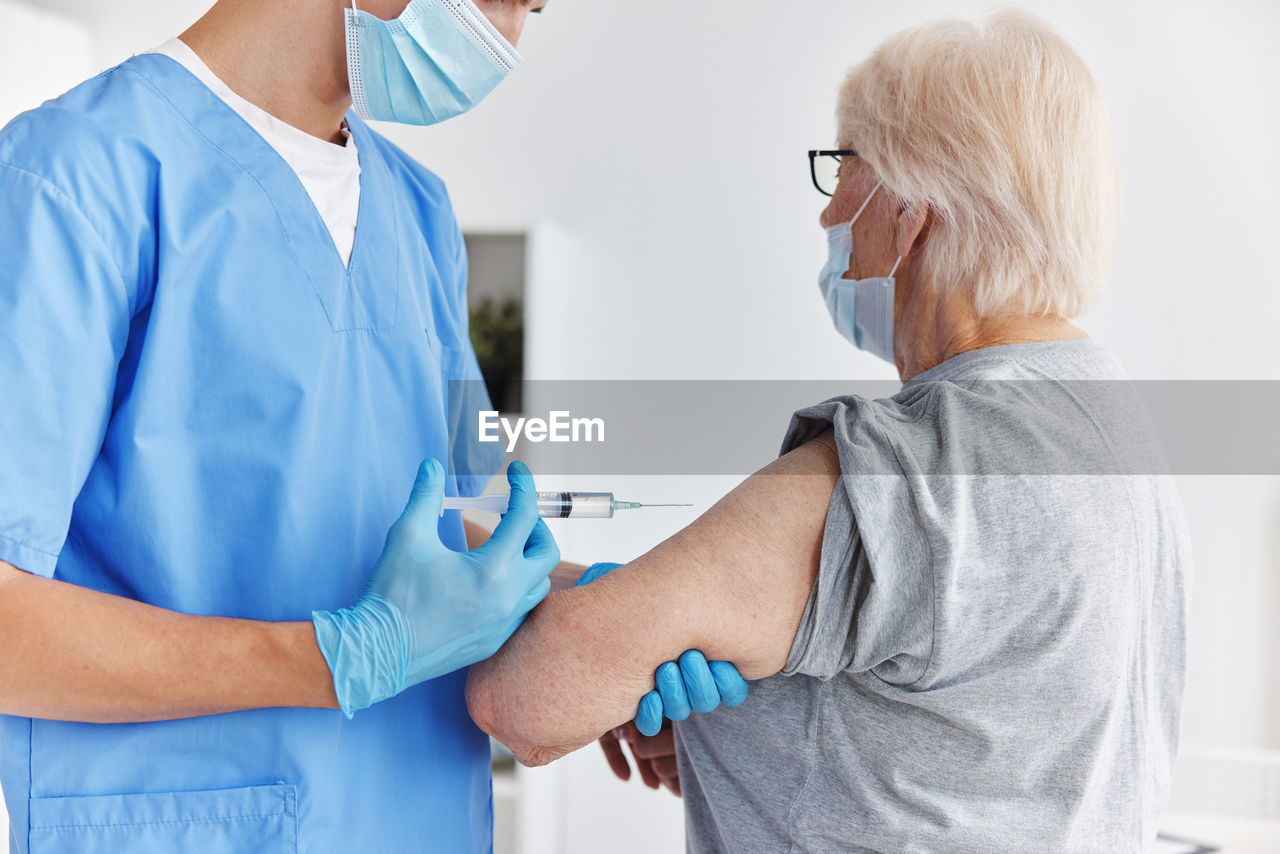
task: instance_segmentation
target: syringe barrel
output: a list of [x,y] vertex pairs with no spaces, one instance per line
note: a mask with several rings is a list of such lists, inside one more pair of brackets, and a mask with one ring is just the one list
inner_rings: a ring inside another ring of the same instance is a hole
[[544,518],[611,518],[614,514],[614,494],[607,492],[569,492],[539,491],[537,494],[539,515]]

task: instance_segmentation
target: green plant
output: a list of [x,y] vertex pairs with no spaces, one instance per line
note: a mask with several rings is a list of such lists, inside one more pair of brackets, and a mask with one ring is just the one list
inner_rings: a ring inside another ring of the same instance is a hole
[[492,297],[484,297],[469,310],[471,340],[484,378],[494,404],[504,411],[520,411],[520,386],[523,373],[524,323],[522,299],[510,296],[499,300]]

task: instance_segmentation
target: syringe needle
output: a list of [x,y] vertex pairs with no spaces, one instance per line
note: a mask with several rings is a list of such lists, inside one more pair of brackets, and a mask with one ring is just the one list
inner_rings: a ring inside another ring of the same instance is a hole
[[[688,507],[692,504],[644,504],[637,502],[615,501],[613,493],[541,491],[537,493],[538,516],[546,518],[611,518],[616,510],[649,507]],[[509,500],[507,494],[487,494],[476,497],[446,496],[442,503],[442,510],[472,510],[501,515],[507,513]]]

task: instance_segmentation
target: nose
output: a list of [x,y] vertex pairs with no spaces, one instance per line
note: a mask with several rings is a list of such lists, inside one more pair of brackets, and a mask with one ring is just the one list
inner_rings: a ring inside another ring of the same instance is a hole
[[824,229],[832,226],[838,224],[839,220],[836,216],[833,210],[834,206],[834,198],[832,198],[822,212],[819,219],[820,225]]

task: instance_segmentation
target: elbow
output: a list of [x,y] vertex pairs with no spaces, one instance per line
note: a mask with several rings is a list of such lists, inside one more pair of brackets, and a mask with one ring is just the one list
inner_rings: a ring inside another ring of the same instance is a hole
[[469,713],[478,728],[508,747],[523,765],[543,765],[594,740],[607,726],[596,731],[583,717],[583,706],[599,693],[569,664],[576,660],[572,650],[579,645],[573,638],[586,637],[565,602],[571,591],[549,595],[528,617],[522,626],[493,657],[471,666],[464,692]]
[[507,713],[514,707],[500,702],[499,697],[497,670],[490,660],[472,666],[468,674],[465,693],[468,710],[474,723],[484,732],[499,741],[510,750],[518,762],[527,767],[546,765],[568,753],[568,749],[538,744],[529,740],[528,732],[530,721],[521,720],[520,716]]
[[499,721],[497,711],[496,691],[497,687],[494,669],[489,661],[482,661],[469,668],[465,689],[465,698],[469,714],[477,727],[487,734],[502,740],[499,733]]
[[501,652],[497,656],[472,665],[468,673],[465,690],[465,697],[469,714],[478,728],[505,745],[520,758],[523,747],[538,742],[545,734],[538,715],[529,713],[537,708],[537,704],[519,696],[519,692],[504,691],[503,656]]
[[544,766],[566,755],[571,751],[565,748],[539,747],[531,745],[517,745],[509,747],[518,762],[525,767],[537,767]]

